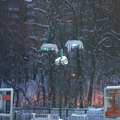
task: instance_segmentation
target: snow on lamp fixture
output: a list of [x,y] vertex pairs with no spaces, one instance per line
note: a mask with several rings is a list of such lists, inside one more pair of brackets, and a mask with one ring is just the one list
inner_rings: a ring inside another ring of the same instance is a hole
[[58,48],[56,44],[54,44],[49,38],[43,45],[42,43],[41,50],[43,50],[48,51],[53,50],[57,52],[58,52]]
[[63,58],[59,57],[56,59],[55,60],[56,65],[60,65],[60,64],[64,65],[68,64],[68,60],[66,56],[62,56],[62,57]]
[[74,36],[70,38],[65,45],[65,47],[69,48],[68,49],[68,52],[72,50],[71,49],[77,48],[82,49],[84,48],[82,41],[80,41],[78,37]]

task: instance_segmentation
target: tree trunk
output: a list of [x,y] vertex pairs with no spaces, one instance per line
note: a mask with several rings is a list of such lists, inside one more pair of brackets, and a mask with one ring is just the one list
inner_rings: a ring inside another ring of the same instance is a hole
[[91,72],[90,83],[88,97],[88,106],[91,106],[92,104],[92,97],[93,87],[94,81],[95,67],[96,61],[95,60],[95,56],[93,54],[93,50],[92,53],[92,61]]
[[77,83],[79,83],[80,97],[80,108],[83,108],[83,97],[84,99],[83,94],[84,96],[83,89],[83,77],[82,66],[82,62],[83,58],[82,57],[82,53],[81,56],[81,60],[80,57],[80,53],[78,48],[77,51],[77,55],[76,53],[77,58],[77,62],[78,74],[78,78],[79,82]]
[[45,95],[45,91],[44,82],[43,71],[41,71],[41,75],[42,83],[42,89],[43,101],[43,107],[45,107],[45,102],[46,104],[45,100],[46,102]]

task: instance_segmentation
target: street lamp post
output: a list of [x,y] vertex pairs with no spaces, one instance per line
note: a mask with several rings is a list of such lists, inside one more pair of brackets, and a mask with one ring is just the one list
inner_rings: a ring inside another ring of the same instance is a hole
[[[62,42],[61,44],[62,41],[62,39],[60,42],[61,46],[60,53],[60,57],[56,59],[55,60],[56,65],[60,65],[60,84],[59,88],[60,86],[59,95],[59,116],[61,120],[62,118],[62,65],[64,65],[68,64],[68,60],[65,55],[64,57],[63,54]],[[67,47],[69,52],[70,51],[72,51],[70,50],[76,48],[83,49],[83,43],[79,40],[80,39],[76,37],[76,28],[75,30],[75,35],[70,38],[65,45],[65,47]],[[57,52],[58,50],[57,45],[53,43],[51,39],[47,40],[43,45],[42,43],[41,50],[49,51],[50,50],[55,50]],[[64,26],[68,23],[72,23],[74,25],[72,22],[68,22],[66,23],[65,23],[63,27],[64,27],[63,29],[66,27]]]
[[61,49],[60,52],[60,84],[59,82],[60,86],[59,97],[59,116],[61,120],[62,117],[62,66],[61,61],[63,54],[63,49]]

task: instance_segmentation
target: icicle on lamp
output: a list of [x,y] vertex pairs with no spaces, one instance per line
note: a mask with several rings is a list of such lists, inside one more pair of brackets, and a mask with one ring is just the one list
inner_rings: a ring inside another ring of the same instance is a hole
[[41,50],[48,51],[52,50],[56,52],[58,52],[58,48],[56,44],[55,44],[49,39],[44,43],[42,44],[41,49]]
[[80,41],[78,37],[74,36],[72,37],[66,42],[65,47],[69,48],[68,49],[68,52],[72,50],[71,49],[77,48],[82,49],[84,48],[82,41]]

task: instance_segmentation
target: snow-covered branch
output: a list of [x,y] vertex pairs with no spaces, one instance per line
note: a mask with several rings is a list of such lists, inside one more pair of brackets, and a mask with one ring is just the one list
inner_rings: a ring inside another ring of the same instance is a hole
[[38,23],[33,23],[25,22],[25,24],[29,25],[33,26],[31,25],[36,25],[40,27],[47,28],[49,27],[49,25],[45,25]]
[[105,55],[109,57],[120,61],[120,58],[112,55],[105,51],[101,49],[99,49],[99,51],[105,54]]
[[102,35],[107,36],[111,36],[118,40],[119,42],[120,40],[120,34],[112,30],[111,32],[107,32],[104,34]]
[[44,10],[39,8],[33,8],[33,10],[41,12],[45,14],[48,13]]

